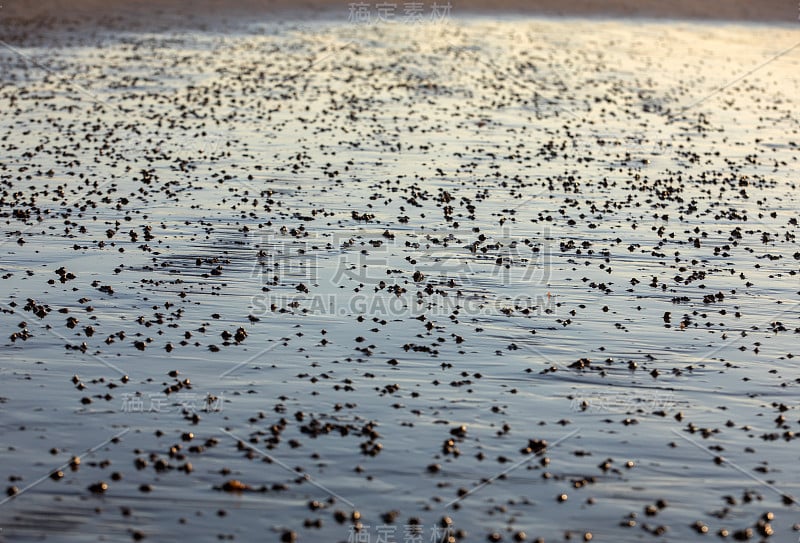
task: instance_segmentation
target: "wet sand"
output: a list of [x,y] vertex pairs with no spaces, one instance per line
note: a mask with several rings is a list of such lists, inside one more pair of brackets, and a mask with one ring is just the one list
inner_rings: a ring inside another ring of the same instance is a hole
[[453,16],[442,24],[356,25],[337,17],[271,19],[253,15],[194,28],[118,30],[126,21],[37,34],[40,23],[4,22],[7,47],[0,50],[0,426],[0,468],[6,495],[0,498],[0,540],[398,541],[690,541],[699,539],[796,541],[798,534],[798,343],[800,320],[797,227],[798,105],[800,31],[787,24]]

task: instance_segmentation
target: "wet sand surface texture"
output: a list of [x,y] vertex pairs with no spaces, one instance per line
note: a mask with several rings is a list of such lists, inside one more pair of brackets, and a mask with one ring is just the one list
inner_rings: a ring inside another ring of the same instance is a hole
[[424,18],[375,25],[348,20],[347,10],[325,18],[256,17],[153,30],[144,25],[56,25],[46,20],[3,20],[0,56],[0,417],[0,541],[483,541],[591,541],[799,540],[800,432],[798,185],[800,38],[795,19],[771,24],[487,16],[450,13],[433,22],[426,4]]

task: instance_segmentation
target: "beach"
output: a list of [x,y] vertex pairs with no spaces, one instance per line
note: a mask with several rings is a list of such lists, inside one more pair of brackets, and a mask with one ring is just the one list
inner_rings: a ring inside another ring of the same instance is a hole
[[797,5],[786,3],[541,2],[535,5],[511,1],[491,9],[478,2],[416,7],[322,3],[178,2],[5,4],[0,9],[0,473],[0,541],[341,541],[345,542],[798,540],[798,333],[800,329],[800,248],[797,241],[800,51]]

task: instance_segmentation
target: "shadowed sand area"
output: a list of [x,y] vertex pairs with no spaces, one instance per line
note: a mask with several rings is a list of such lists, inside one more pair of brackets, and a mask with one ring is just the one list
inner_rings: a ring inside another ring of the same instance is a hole
[[[704,1],[682,0],[666,1],[656,0],[540,0],[536,1],[514,0],[483,1],[479,0],[450,0],[453,14],[476,13],[522,13],[544,15],[702,19],[713,20],[791,22],[798,19],[798,4],[792,0],[763,0],[759,1],[739,0]],[[350,1],[344,0],[237,0],[230,2],[222,0],[201,0],[189,2],[174,0],[134,0],[130,1],[112,0],[44,0],[40,2],[21,2],[17,0],[7,0],[0,9],[0,17],[19,17],[26,18],[42,16],[70,19],[91,16],[130,15],[139,18],[153,18],[166,16],[193,17],[210,17],[265,13],[284,14],[288,12],[313,13],[348,13]],[[401,9],[405,2],[397,1],[396,5]]]

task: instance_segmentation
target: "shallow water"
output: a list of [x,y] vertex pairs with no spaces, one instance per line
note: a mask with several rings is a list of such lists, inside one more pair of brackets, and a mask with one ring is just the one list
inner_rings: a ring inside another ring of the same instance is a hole
[[[522,530],[532,539],[694,540],[697,520],[710,531],[773,530],[777,542],[797,539],[798,507],[781,497],[800,495],[796,466],[798,294],[798,59],[796,51],[779,57],[740,81],[730,83],[800,40],[795,27],[573,20],[453,18],[447,24],[362,26],[336,21],[222,23],[210,30],[64,32],[22,40],[1,52],[0,131],[2,326],[2,474],[22,493],[0,505],[0,540],[115,541],[142,534],[152,540],[277,540],[290,530],[302,541],[415,541],[408,524],[416,523],[423,541],[441,539],[443,516],[457,540],[511,539]],[[96,446],[60,479],[31,484]],[[525,454],[529,440],[547,440],[543,455]],[[252,490],[226,493],[222,485],[235,478]],[[192,384],[166,394],[164,389],[186,378]],[[352,510],[360,512],[361,532],[353,533]],[[109,487],[100,494],[88,487],[102,481]],[[770,529],[757,522],[771,512]]]

